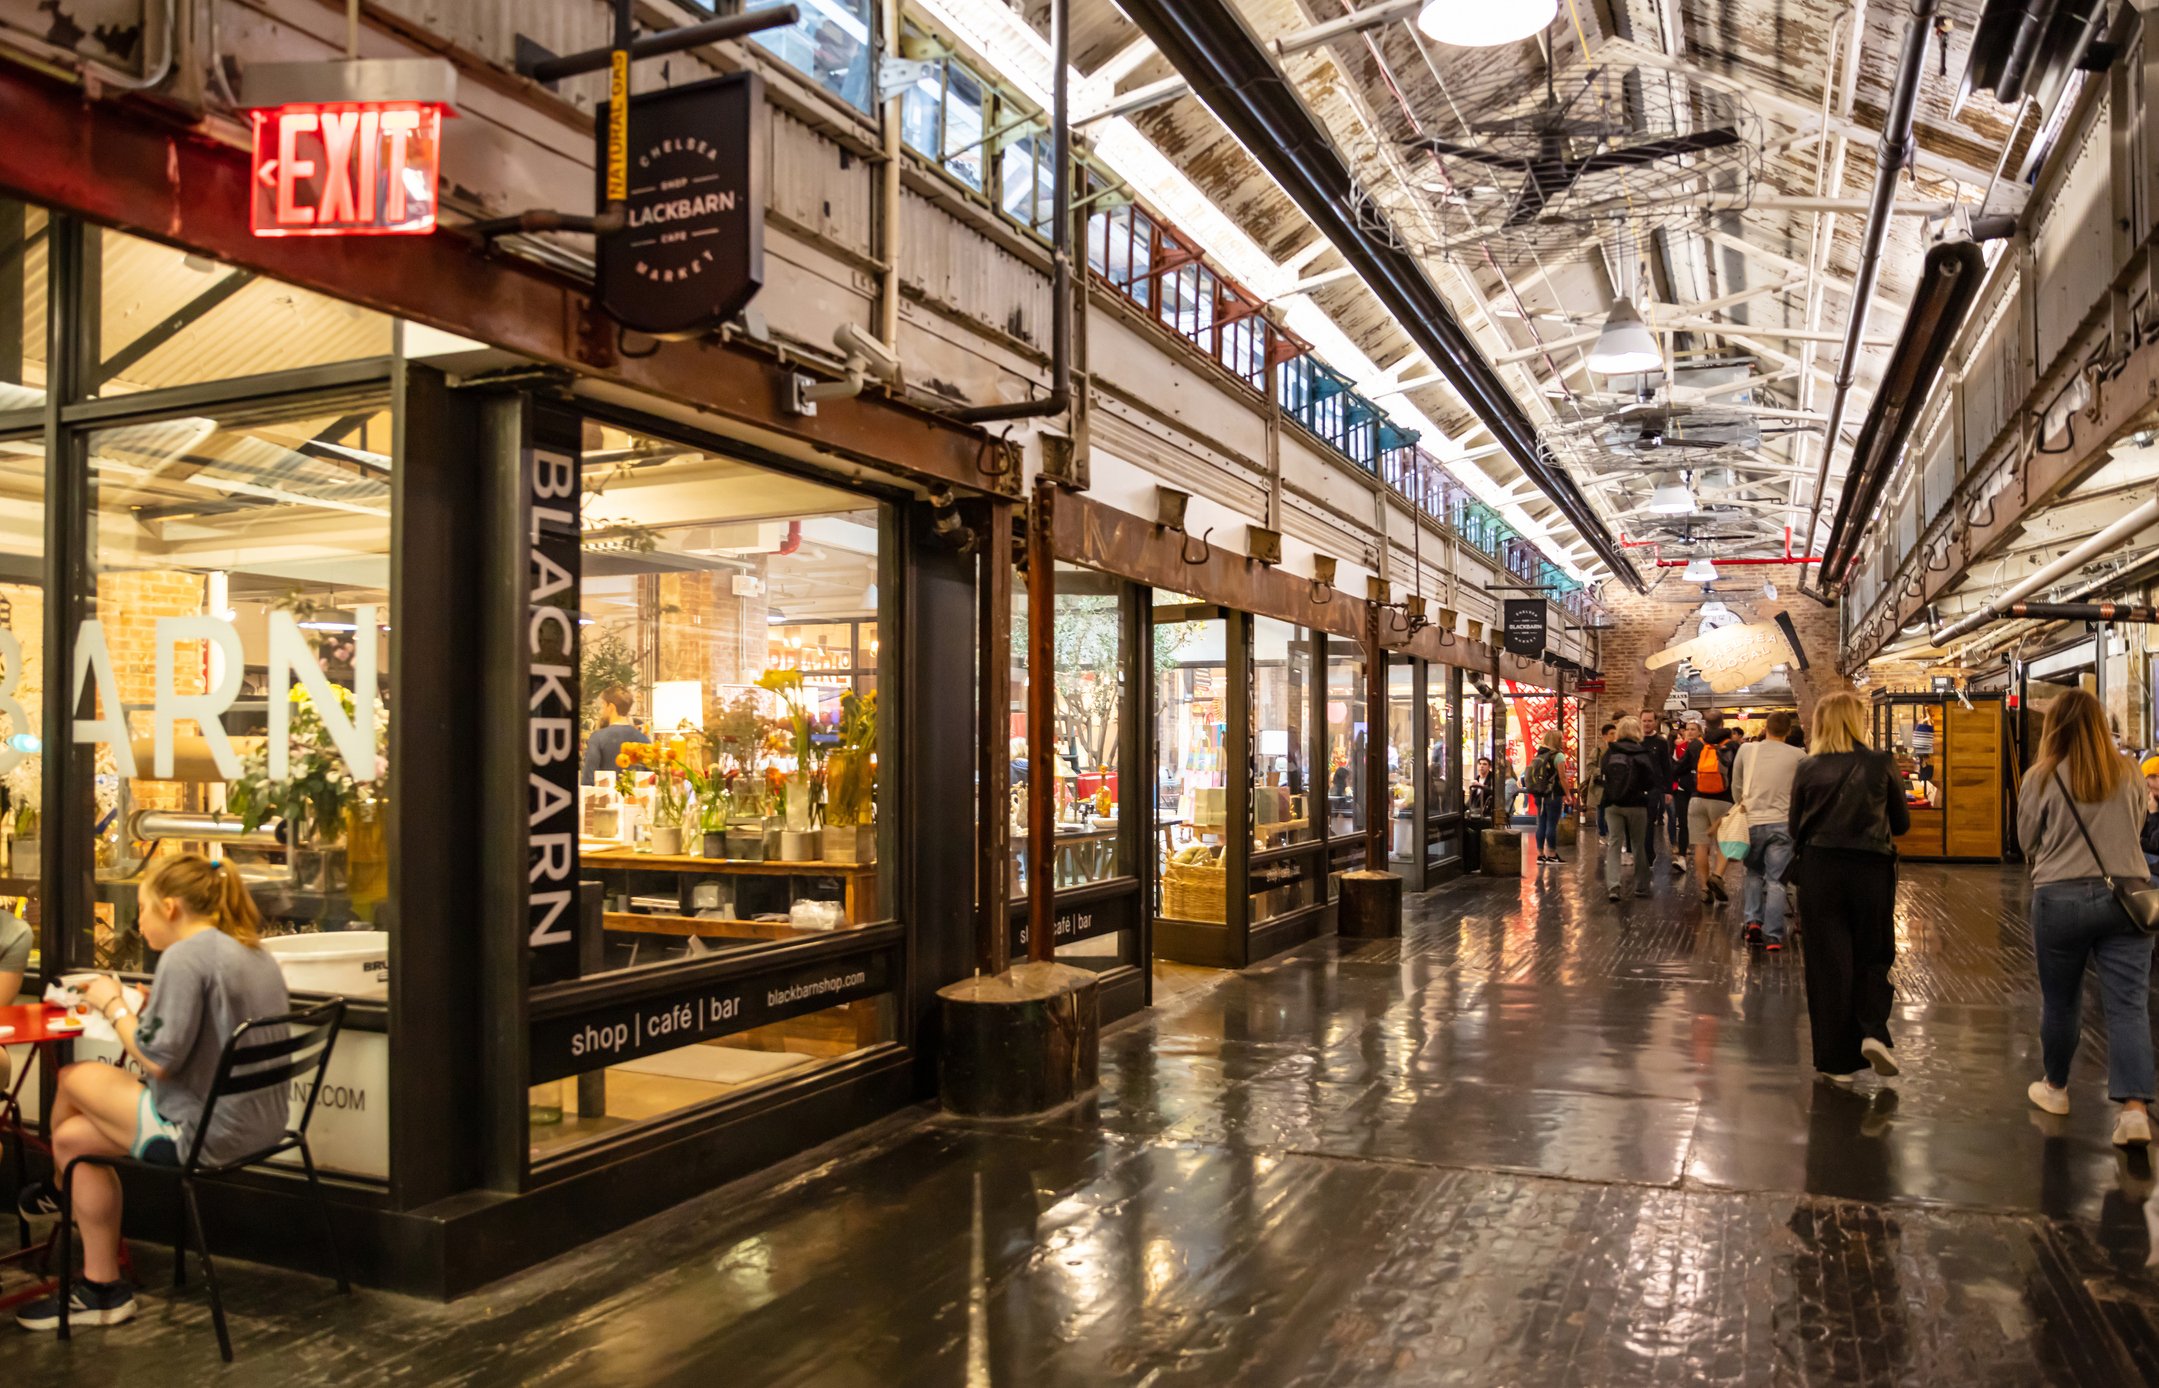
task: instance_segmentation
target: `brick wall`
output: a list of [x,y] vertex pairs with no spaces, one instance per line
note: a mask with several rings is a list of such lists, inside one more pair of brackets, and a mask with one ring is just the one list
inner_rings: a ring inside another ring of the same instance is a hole
[[[1617,625],[1600,633],[1602,669],[1607,691],[1586,701],[1583,718],[1592,739],[1603,723],[1648,708],[1662,708],[1679,674],[1676,665],[1650,671],[1645,661],[1657,652],[1698,632],[1701,605],[1712,596],[1748,622],[1769,620],[1780,610],[1791,616],[1811,668],[1791,670],[1791,680],[1803,723],[1810,717],[1813,704],[1824,693],[1851,687],[1836,668],[1841,638],[1837,611],[1796,593],[1797,568],[1734,569],[1712,586],[1683,582],[1674,570],[1647,570],[1657,576],[1648,595],[1638,595],[1616,580],[1605,584],[1598,595]],[[1773,602],[1761,594],[1765,576],[1771,576],[1781,593]]]
[[[660,616],[656,668],[658,681],[701,680],[708,721],[716,716],[718,705],[735,694],[724,687],[750,684],[765,670],[769,649],[769,605],[767,597],[736,597],[732,591],[733,571],[665,574],[657,577]],[[755,577],[765,577],[765,557],[755,556]]]

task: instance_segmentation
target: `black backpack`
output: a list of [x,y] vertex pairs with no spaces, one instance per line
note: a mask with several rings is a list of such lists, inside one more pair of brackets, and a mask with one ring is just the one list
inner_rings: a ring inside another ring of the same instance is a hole
[[1640,756],[1623,752],[1609,753],[1603,765],[1604,804],[1608,806],[1642,803],[1652,779],[1647,773]]
[[1526,773],[1526,789],[1531,793],[1540,797],[1557,793],[1560,779],[1557,767],[1557,754],[1549,749],[1539,751],[1533,759]]

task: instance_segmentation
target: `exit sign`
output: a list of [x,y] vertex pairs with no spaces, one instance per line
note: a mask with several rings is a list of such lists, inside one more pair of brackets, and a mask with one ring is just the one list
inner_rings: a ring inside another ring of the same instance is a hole
[[251,227],[256,236],[325,236],[428,233],[436,226],[442,104],[422,101],[368,101],[332,103],[294,103],[253,110]]

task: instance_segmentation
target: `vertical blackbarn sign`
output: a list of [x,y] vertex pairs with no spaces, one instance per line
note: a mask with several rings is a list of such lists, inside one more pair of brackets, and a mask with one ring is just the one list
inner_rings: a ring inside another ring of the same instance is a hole
[[1547,623],[1546,601],[1540,598],[1528,599],[1507,598],[1503,603],[1503,648],[1510,654],[1536,659],[1542,658],[1546,647]]
[[[628,146],[627,226],[597,239],[596,297],[601,309],[624,327],[658,337],[694,337],[713,330],[739,313],[761,289],[763,274],[765,108],[760,76],[741,73],[631,98]],[[609,107],[603,103],[597,118],[603,141],[609,126]],[[607,164],[604,147],[597,163],[601,180]],[[597,195],[606,202],[604,182]]]
[[534,415],[525,479],[529,548],[525,640],[530,665],[527,712],[528,836],[527,936],[532,983],[542,984],[578,976],[577,928],[579,715],[580,503],[581,487],[579,434],[576,422],[541,410]]

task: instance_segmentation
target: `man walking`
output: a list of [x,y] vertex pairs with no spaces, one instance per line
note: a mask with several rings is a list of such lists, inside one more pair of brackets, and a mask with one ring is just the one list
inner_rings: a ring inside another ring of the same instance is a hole
[[1673,773],[1668,787],[1673,847],[1671,869],[1674,876],[1683,876],[1686,871],[1686,861],[1691,842],[1688,810],[1693,791],[1693,760],[1698,757],[1703,738],[1701,723],[1690,720],[1675,742],[1673,756]]
[[1767,952],[1779,952],[1786,946],[1786,897],[1784,883],[1793,858],[1793,843],[1788,826],[1793,776],[1806,754],[1785,742],[1794,718],[1782,709],[1769,715],[1763,740],[1742,745],[1734,761],[1733,786],[1735,801],[1747,809],[1750,849],[1745,865],[1743,905],[1746,941],[1763,945]]
[[1653,851],[1648,842],[1649,801],[1660,792],[1669,768],[1647,747],[1639,735],[1639,722],[1630,717],[1618,720],[1616,736],[1606,749],[1601,769],[1604,809],[1612,831],[1603,841],[1608,900],[1620,900],[1622,844],[1631,843],[1633,850],[1633,896],[1649,897]]

